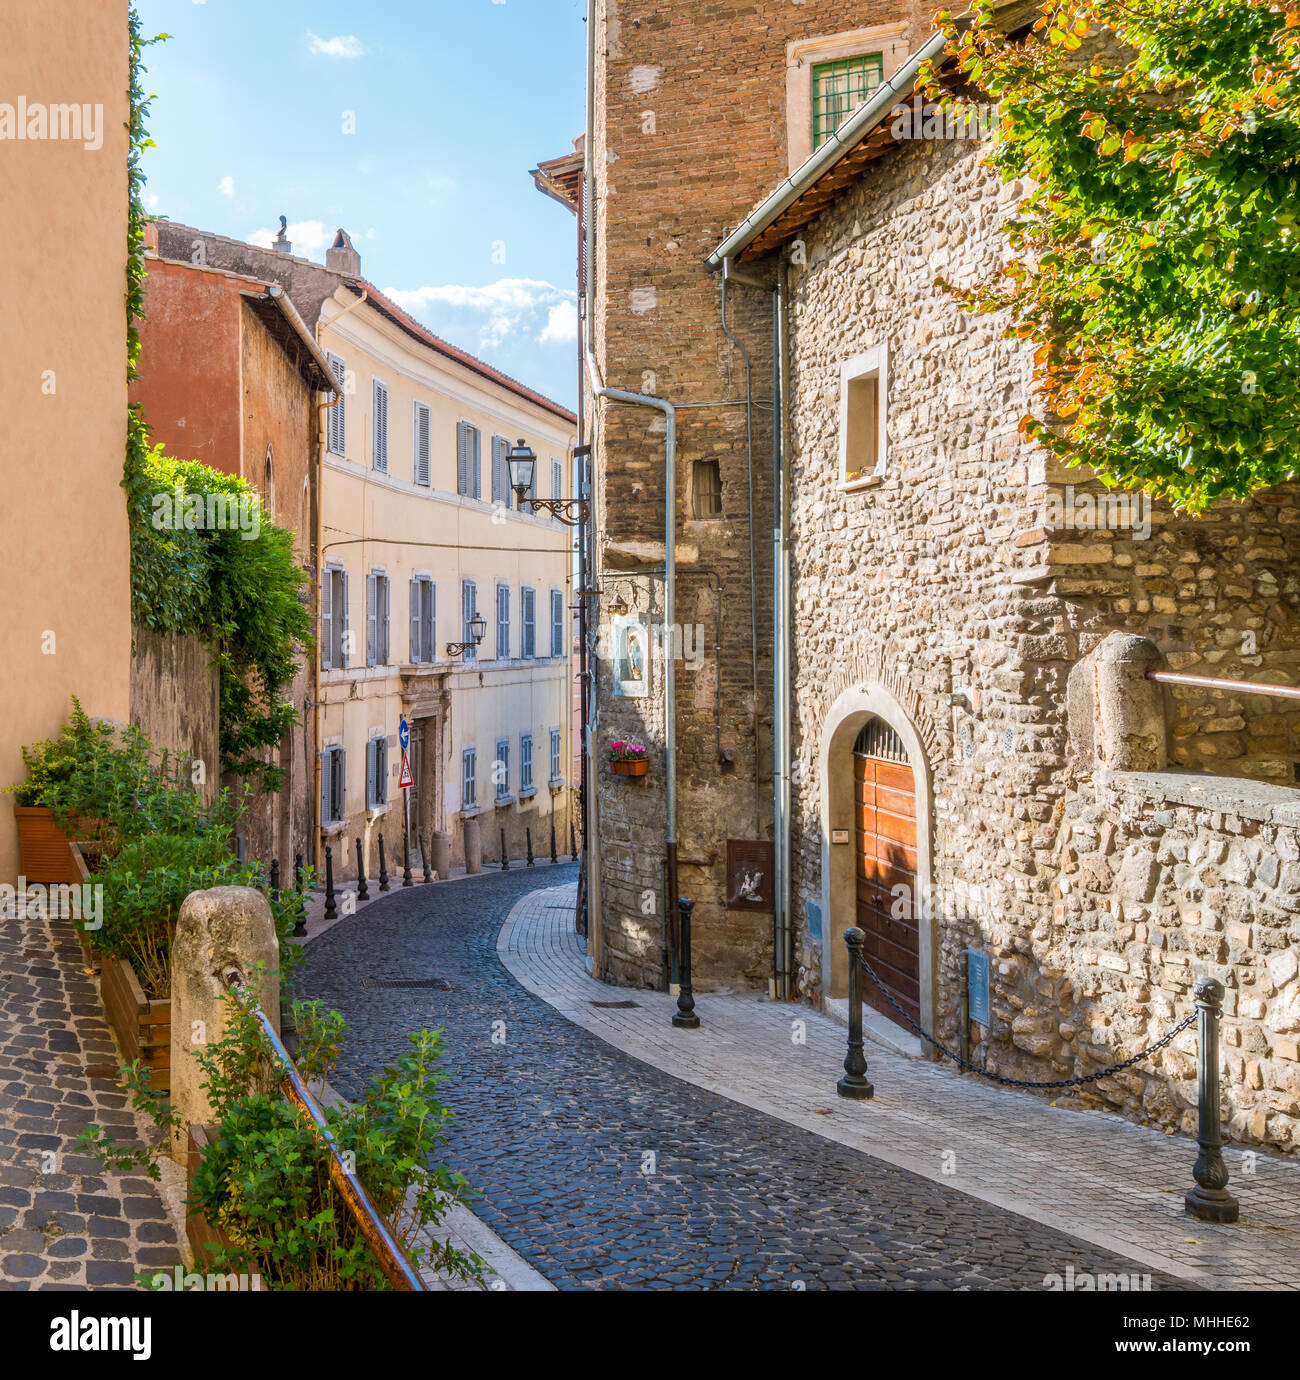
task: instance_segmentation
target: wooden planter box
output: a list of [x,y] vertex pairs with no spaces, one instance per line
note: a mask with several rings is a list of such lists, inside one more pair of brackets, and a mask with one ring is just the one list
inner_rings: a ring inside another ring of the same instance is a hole
[[[232,1245],[226,1234],[195,1210],[189,1210],[186,1219],[186,1233],[197,1266],[215,1249]],[[219,1127],[208,1125],[191,1125],[188,1134],[187,1165],[187,1189],[191,1186],[201,1160],[203,1150],[212,1143],[219,1132]]]
[[129,1064],[138,1058],[152,1070],[152,1086],[156,1091],[170,1092],[170,999],[152,1000],[145,997],[133,968],[124,960],[104,955],[99,958],[102,999],[108,1019],[119,1042],[124,1062]]
[[649,759],[633,759],[632,760],[612,761],[611,766],[614,773],[627,776],[643,776],[647,774],[649,769]]
[[14,806],[19,843],[21,872],[27,881],[45,884],[74,884],[83,880],[70,853],[71,838],[56,824],[50,808],[42,806]]
[[[93,885],[95,874],[89,864],[89,860],[95,854],[103,851],[103,845],[92,841],[73,841],[68,845],[79,880],[83,885],[89,884]],[[78,936],[86,967],[99,971],[99,956],[93,947],[95,932],[86,930],[79,923]]]

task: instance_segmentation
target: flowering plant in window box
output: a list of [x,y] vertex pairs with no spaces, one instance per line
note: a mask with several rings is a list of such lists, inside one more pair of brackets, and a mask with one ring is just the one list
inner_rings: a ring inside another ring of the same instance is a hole
[[642,776],[648,772],[648,762],[647,749],[642,745],[620,740],[610,746],[608,754],[614,773],[632,776]]

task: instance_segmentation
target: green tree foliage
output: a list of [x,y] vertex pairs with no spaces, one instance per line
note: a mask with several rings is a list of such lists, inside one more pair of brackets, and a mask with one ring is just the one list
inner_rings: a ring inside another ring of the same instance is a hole
[[[1300,429],[1300,0],[1048,0],[1031,35],[1011,41],[989,0],[978,0],[972,24],[960,26],[941,13],[960,72],[1000,105],[1000,130],[989,159],[1006,180],[1023,179],[1030,190],[1005,228],[1014,254],[997,279],[955,293],[974,311],[1007,313],[1008,333],[1035,343],[1035,381],[1044,419],[1026,418],[1021,427],[1070,464],[1089,464],[1107,484],[1141,488],[1194,512],[1220,497],[1239,498],[1296,476]],[[929,71],[929,90],[938,96],[937,72]]]

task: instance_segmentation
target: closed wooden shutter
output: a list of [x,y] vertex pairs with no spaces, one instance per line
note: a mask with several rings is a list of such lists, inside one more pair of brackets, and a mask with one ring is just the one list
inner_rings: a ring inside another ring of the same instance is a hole
[[502,659],[510,659],[510,590],[508,585],[497,585],[497,658]]
[[533,739],[531,735],[524,735],[521,739],[521,755],[520,790],[531,790],[533,786]]
[[321,596],[322,607],[321,626],[321,669],[332,669],[333,639],[332,597],[334,571],[327,569],[322,573]]
[[465,655],[466,660],[476,660],[476,648],[473,641],[473,631],[470,625],[476,611],[476,587],[473,582],[465,581],[462,585],[462,641],[467,644]]
[[431,481],[431,434],[430,411],[428,405],[417,402],[414,406],[414,459],[413,472],[414,482],[421,485],[429,485]]
[[457,423],[457,493],[466,496],[469,492],[469,471],[468,428],[466,423],[462,421]]
[[420,627],[420,580],[412,578],[409,585],[409,601],[408,605],[409,621],[409,660],[413,663],[421,662]]
[[552,459],[551,463],[552,473],[552,490],[551,497],[558,500],[564,498],[563,487],[563,469],[560,460]]
[[521,658],[531,658],[536,656],[535,622],[535,591],[530,588],[523,588],[521,592]]
[[425,580],[423,584],[422,629],[424,653],[424,660],[432,662],[437,660],[436,645],[436,585],[431,581]]
[[378,577],[371,573],[366,576],[367,619],[366,650],[367,666],[373,666],[377,663],[379,642],[378,633]]
[[337,356],[330,354],[327,359],[334,379],[337,401],[329,410],[329,425],[328,444],[330,452],[343,458],[346,453],[346,428],[345,409],[346,369],[345,362]]
[[481,434],[477,428],[470,428],[471,438],[472,484],[472,496],[476,499],[481,499],[482,494],[481,477]]
[[510,498],[506,458],[507,444],[504,437],[494,436],[492,442],[492,501],[510,507]]
[[368,808],[373,808],[376,802],[377,754],[378,740],[372,738],[367,744],[366,800]]
[[350,622],[348,605],[349,601],[349,575],[347,571],[338,572],[339,584],[339,596],[342,608],[340,653],[340,665],[345,668],[350,667]]
[[390,582],[388,577],[385,575],[380,578],[379,589],[379,631],[380,635],[379,652],[379,661],[382,666],[390,663]]
[[321,771],[320,820],[321,825],[332,822],[332,750],[327,749],[320,754]]
[[564,652],[563,624],[564,614],[563,593],[559,590],[551,590],[551,641],[550,656],[555,657],[563,656]]
[[385,385],[375,379],[373,388],[374,469],[387,473],[388,467],[388,391]]

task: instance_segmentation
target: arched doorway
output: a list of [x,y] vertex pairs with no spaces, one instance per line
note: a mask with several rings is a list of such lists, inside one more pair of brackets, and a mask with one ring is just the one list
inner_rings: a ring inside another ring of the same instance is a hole
[[[925,1029],[932,1029],[936,1000],[936,936],[928,902],[932,875],[932,779],[923,739],[902,704],[878,682],[841,691],[825,714],[819,747],[822,850],[821,903],[822,993],[830,1008],[843,1010],[849,984],[844,930],[856,926],[868,933],[867,958],[903,1009]],[[868,982],[863,985],[867,1002],[905,1036],[909,1049],[913,1038],[883,992]]]
[[865,934],[864,954],[880,983],[864,974],[863,1000],[889,1018],[897,1020],[896,1002],[913,1021],[920,1021],[919,910],[917,903],[917,832],[915,783],[907,751],[898,732],[874,715],[863,726],[853,746],[856,923]]

